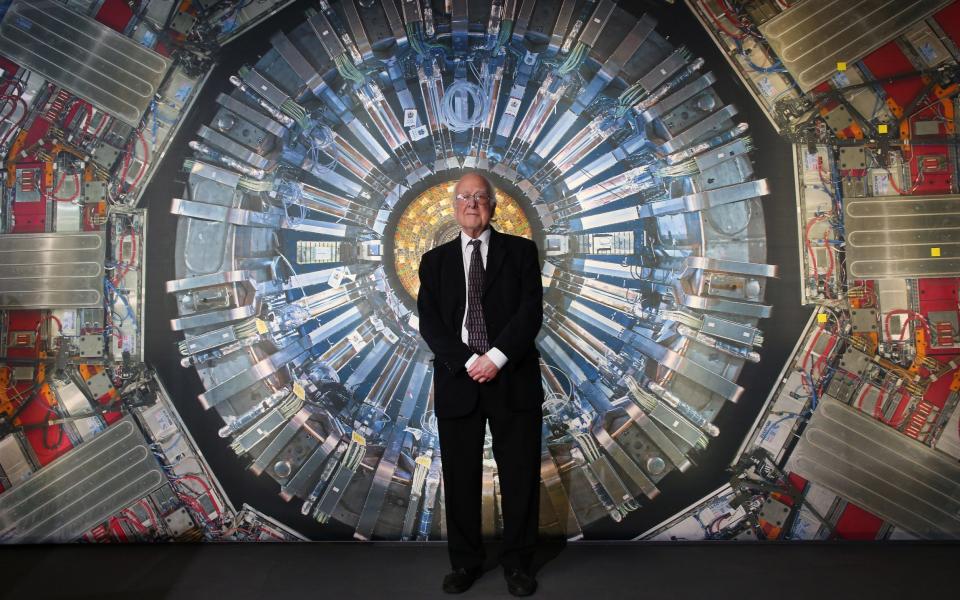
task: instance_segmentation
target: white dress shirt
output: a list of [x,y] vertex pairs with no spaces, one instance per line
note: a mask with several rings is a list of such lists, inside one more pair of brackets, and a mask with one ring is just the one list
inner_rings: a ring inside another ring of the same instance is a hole
[[[470,238],[462,229],[459,236],[464,267],[466,299],[467,303],[464,313],[461,330],[461,337],[464,344],[469,344],[469,334],[466,324],[469,308],[469,269],[473,251],[473,247],[468,243],[474,239],[481,240],[480,247],[481,259],[486,269],[487,257],[491,232],[489,226],[476,238]],[[485,355],[500,369],[501,369],[508,359],[497,347],[491,347]],[[465,362],[465,367],[469,367],[479,356],[475,353]]]

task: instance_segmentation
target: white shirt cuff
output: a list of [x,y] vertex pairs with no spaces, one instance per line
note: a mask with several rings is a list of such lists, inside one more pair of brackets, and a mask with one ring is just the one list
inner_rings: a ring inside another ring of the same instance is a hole
[[491,347],[485,355],[496,365],[498,369],[502,369],[506,363],[508,359],[500,350],[495,347]]
[[465,366],[468,370],[469,368],[473,362],[479,358],[478,354],[475,353],[466,361]]

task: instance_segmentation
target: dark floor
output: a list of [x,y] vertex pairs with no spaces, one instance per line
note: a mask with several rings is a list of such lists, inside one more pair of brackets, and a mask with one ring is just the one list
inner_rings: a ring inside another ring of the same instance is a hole
[[[201,598],[211,599],[282,598],[340,599],[349,598],[444,598],[440,583],[448,567],[445,543],[324,542],[281,545],[253,544],[53,546],[0,547],[3,575],[0,598]],[[783,544],[666,543],[662,544],[580,542],[544,549],[537,561],[539,588],[534,597],[598,600],[605,598],[697,599],[804,598],[810,599],[955,597],[951,576],[960,558],[960,545],[899,543]],[[462,598],[508,598],[500,568],[490,564],[490,569]]]

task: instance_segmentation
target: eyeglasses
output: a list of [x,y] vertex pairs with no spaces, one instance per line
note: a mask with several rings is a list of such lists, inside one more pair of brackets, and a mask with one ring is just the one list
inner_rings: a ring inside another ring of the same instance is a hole
[[488,193],[481,191],[470,194],[465,194],[463,193],[457,194],[455,198],[458,203],[466,203],[472,199],[478,206],[485,206],[489,205],[491,199]]

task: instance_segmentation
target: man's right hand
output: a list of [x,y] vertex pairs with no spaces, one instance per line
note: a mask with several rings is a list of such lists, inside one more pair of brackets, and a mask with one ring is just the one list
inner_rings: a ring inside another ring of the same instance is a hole
[[467,370],[468,375],[479,383],[483,383],[492,380],[500,370],[493,361],[485,355],[481,355],[470,366]]

